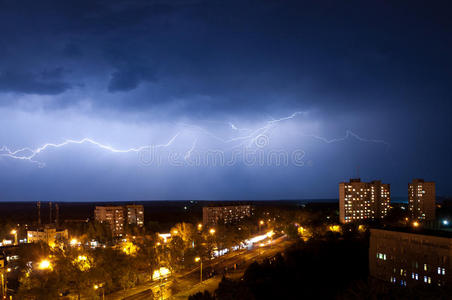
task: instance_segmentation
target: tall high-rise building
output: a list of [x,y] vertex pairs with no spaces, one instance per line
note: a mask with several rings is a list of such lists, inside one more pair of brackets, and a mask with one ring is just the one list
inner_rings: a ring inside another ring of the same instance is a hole
[[143,227],[144,225],[144,210],[143,205],[127,205],[125,208],[127,212],[127,223],[130,224],[135,224],[139,227]]
[[350,182],[341,182],[339,185],[339,195],[340,217],[340,221],[343,223],[365,220],[372,220],[384,218],[386,216],[389,209],[390,197],[390,184],[383,184],[379,181],[363,182],[359,179],[350,179]]
[[112,232],[114,236],[122,235],[124,231],[124,206],[96,206],[94,214],[95,214],[95,220],[101,223],[105,223],[109,225]]
[[435,182],[426,182],[422,179],[415,179],[410,183],[408,185],[408,190],[409,208],[411,215],[412,219],[425,220],[434,220],[435,218],[436,203],[435,186]]

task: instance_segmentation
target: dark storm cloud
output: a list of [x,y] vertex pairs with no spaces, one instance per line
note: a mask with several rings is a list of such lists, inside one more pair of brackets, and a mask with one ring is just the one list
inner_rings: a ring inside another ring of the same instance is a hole
[[36,73],[32,72],[20,72],[7,70],[0,73],[0,92],[11,92],[44,95],[53,95],[60,94],[71,88],[71,85],[62,79],[63,69],[61,68],[55,68],[57,69],[45,70]]
[[[451,45],[450,29],[451,21],[445,17],[444,4],[438,3],[425,10],[414,0],[407,6],[372,1],[365,3],[356,0],[346,4],[335,1],[227,1],[76,1],[72,3],[53,1],[1,1],[2,36],[10,37],[9,54],[21,47],[20,53],[9,57],[9,63],[4,68],[0,62],[2,74],[13,73],[16,85],[11,91],[26,93],[58,94],[81,82],[87,91],[102,84],[105,96],[96,98],[94,105],[118,105],[122,109],[141,109],[184,99],[187,112],[195,111],[201,103],[213,114],[216,110],[253,111],[256,104],[267,110],[277,101],[283,106],[316,107],[331,107],[338,100],[352,104],[367,101],[367,105],[374,106],[377,101],[406,103],[413,96],[437,94],[444,95],[445,86],[451,82],[451,60],[446,54]],[[35,68],[48,68],[60,64],[75,71],[63,81],[43,82],[29,74]],[[134,94],[132,102],[126,94],[139,88],[145,89],[140,93]],[[115,101],[110,101],[108,93],[122,92]],[[26,44],[31,35],[43,41],[41,45],[32,39]],[[12,36],[11,24],[15,24]],[[27,65],[21,64],[25,57]]]
[[[92,137],[118,147],[166,142],[177,130],[167,124],[191,123],[213,134],[237,135],[230,122],[239,127],[258,128],[270,120],[289,116],[296,111],[306,112],[291,120],[277,135],[282,149],[297,145],[315,161],[311,169],[282,170],[235,168],[231,170],[212,170],[208,172],[208,188],[196,181],[205,170],[167,170],[161,179],[158,170],[131,176],[130,165],[114,172],[115,184],[105,178],[105,187],[114,186],[113,195],[123,188],[142,190],[148,180],[155,183],[140,195],[168,198],[187,197],[184,191],[193,189],[200,198],[215,194],[218,189],[233,198],[273,195],[336,195],[337,182],[353,175],[357,164],[370,179],[380,178],[396,184],[396,195],[405,195],[406,183],[415,175],[438,181],[440,189],[450,193],[452,137],[452,94],[449,89],[452,84],[452,23],[450,1],[341,1],[329,0],[307,1],[137,0],[123,1],[101,0],[54,1],[46,0],[0,0],[0,107],[2,128],[15,128],[0,132],[2,144],[19,147],[59,141],[66,138]],[[66,151],[46,152],[46,159],[59,167],[43,172],[34,170],[26,182],[42,196],[49,185],[32,182],[42,174],[41,183],[63,180],[68,164],[76,180],[98,182],[92,174],[109,173],[123,158],[116,156],[113,165],[109,159],[99,165],[89,149],[79,157],[87,160],[83,171]],[[381,145],[351,139],[338,143],[324,142],[343,137],[347,129],[365,138],[384,140],[392,145],[383,155]],[[0,190],[7,190],[9,181],[22,186],[21,161],[14,161],[15,179],[0,180]],[[176,144],[186,151],[192,146],[196,134],[184,132]],[[105,196],[105,188],[93,188],[92,193]],[[300,134],[321,136],[325,139],[300,138]],[[142,183],[126,188],[125,179]],[[199,144],[212,142],[202,134]],[[54,153],[60,153],[64,159],[55,158]]]

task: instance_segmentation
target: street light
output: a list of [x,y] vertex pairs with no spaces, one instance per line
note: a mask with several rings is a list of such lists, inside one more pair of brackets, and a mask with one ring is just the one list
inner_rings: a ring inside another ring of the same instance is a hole
[[200,262],[200,283],[202,283],[202,261],[201,257],[195,257],[195,262]]
[[95,284],[94,286],[94,290],[99,290],[97,289],[102,288],[102,298],[103,300],[105,299],[104,290],[104,283],[99,283],[101,284]]
[[212,227],[209,231],[210,234],[213,235],[215,234],[216,230],[213,228]]
[[197,227],[199,231],[202,230],[203,225],[200,223],[197,225]]
[[264,225],[265,222],[262,220],[260,220],[259,225],[259,233],[261,230],[261,226]]
[[6,275],[3,271],[1,274],[1,294],[3,299],[6,299],[7,289],[7,280]]
[[413,227],[417,228],[418,226],[419,228],[419,222],[415,221],[412,223]]
[[39,263],[38,267],[40,270],[44,270],[51,269],[51,265],[49,260],[45,259],[43,260]]
[[14,234],[15,239],[15,243],[13,244],[18,245],[18,243],[17,230],[14,229],[10,232],[13,236]]

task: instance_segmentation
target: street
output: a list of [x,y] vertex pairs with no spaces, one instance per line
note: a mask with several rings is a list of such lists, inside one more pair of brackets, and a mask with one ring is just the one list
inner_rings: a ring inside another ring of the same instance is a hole
[[[163,283],[159,282],[150,282],[125,291],[120,291],[104,296],[108,300],[132,300],[147,299],[150,294],[150,290],[158,291],[161,284],[164,289],[171,289],[174,293],[172,296],[164,295],[163,299],[175,299],[179,300],[186,299],[191,295],[199,291],[203,291],[206,289],[214,290],[224,274],[226,276],[240,277],[249,265],[255,261],[260,261],[266,258],[272,257],[286,249],[291,243],[283,236],[273,240],[271,244],[267,244],[264,246],[255,246],[250,250],[244,249],[232,252],[220,257],[207,262],[203,266],[203,284],[199,283],[199,266],[187,272],[173,276]],[[212,273],[211,279],[207,276]],[[154,291],[154,296],[157,296]]]

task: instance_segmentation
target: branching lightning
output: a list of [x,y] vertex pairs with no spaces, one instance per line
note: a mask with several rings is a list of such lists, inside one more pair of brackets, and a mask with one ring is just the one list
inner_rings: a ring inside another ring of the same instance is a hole
[[345,136],[340,138],[328,139],[320,136],[314,135],[304,135],[306,136],[314,138],[323,141],[323,142],[328,144],[340,142],[344,141],[352,137],[359,141],[363,142],[372,143],[382,144],[386,146],[386,147],[390,147],[389,143],[383,140],[373,139],[369,139],[363,138],[358,135],[350,130],[346,130]]
[[178,133],[170,139],[167,143],[150,146],[147,145],[134,148],[122,149],[118,149],[108,145],[106,145],[89,138],[84,138],[80,140],[76,140],[68,139],[63,142],[58,144],[52,143],[47,143],[40,147],[35,149],[32,149],[28,147],[23,148],[13,151],[4,146],[0,150],[0,155],[3,156],[9,157],[14,159],[27,160],[37,164],[42,168],[46,164],[35,160],[34,159],[37,155],[49,148],[58,148],[66,146],[72,144],[84,144],[86,143],[94,145],[102,149],[115,153],[122,153],[139,152],[151,147],[157,148],[168,147],[172,145],[174,141],[180,133]]
[[[5,146],[0,148],[0,156],[7,157],[12,159],[25,160],[35,163],[40,167],[44,167],[45,163],[36,160],[35,158],[41,153],[51,148],[61,148],[68,145],[75,144],[91,144],[101,149],[115,153],[125,153],[138,152],[152,148],[161,148],[170,147],[179,135],[180,132],[169,139],[168,143],[155,145],[148,145],[124,149],[116,148],[99,142],[90,138],[84,138],[79,140],[69,139],[59,144],[53,143],[47,143],[35,149],[28,147],[21,148],[14,151]],[[270,131],[276,127],[282,122],[291,120],[305,114],[301,111],[297,111],[288,116],[271,120],[266,122],[263,126],[255,129],[241,129],[231,122],[227,123],[231,130],[239,134],[232,138],[226,139],[219,136],[202,127],[196,125],[186,124],[181,124],[185,127],[193,130],[210,137],[227,145],[232,145],[232,148],[242,146],[250,147],[255,144],[258,138],[264,135],[268,135]],[[303,136],[314,138],[328,144],[346,141],[350,137],[362,142],[382,144],[388,148],[390,144],[383,140],[362,138],[351,130],[346,130],[345,135],[339,138],[328,139],[324,137],[312,134],[303,134]],[[184,159],[188,160],[191,156],[198,142],[198,136],[184,155]]]

